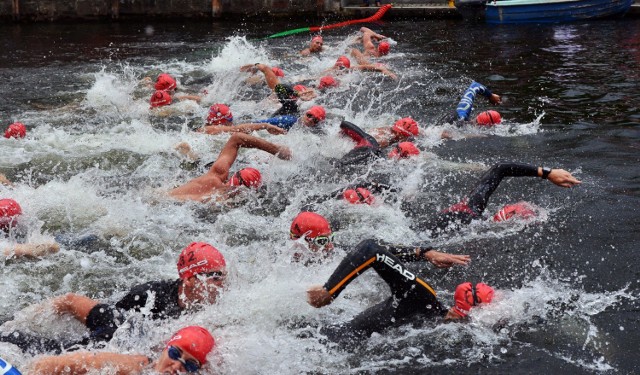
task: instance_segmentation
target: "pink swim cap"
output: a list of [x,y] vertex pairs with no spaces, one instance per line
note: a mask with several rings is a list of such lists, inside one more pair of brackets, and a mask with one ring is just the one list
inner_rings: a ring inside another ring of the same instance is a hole
[[4,137],[7,138],[24,138],[26,135],[26,127],[23,123],[17,122],[15,122],[7,127],[6,132],[5,130]]
[[216,248],[209,244],[204,242],[193,242],[183,249],[179,257],[177,266],[179,277],[184,280],[188,279],[193,276],[198,274],[218,271],[224,271],[226,264],[224,257]]

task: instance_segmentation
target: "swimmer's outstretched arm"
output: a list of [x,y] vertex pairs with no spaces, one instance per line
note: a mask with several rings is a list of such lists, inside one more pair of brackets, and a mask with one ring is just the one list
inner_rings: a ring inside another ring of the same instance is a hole
[[116,370],[117,374],[127,375],[136,374],[140,374],[150,363],[149,358],[143,355],[134,355],[104,352],[80,352],[54,356],[40,357],[31,364],[31,370],[30,374],[41,375],[85,374],[110,367],[109,368]]
[[52,242],[51,243],[25,244],[17,244],[4,249],[2,254],[7,258],[13,257],[20,258],[26,258],[33,259],[41,257],[46,255],[53,254],[58,252],[60,248],[59,244]]
[[230,126],[222,125],[213,125],[205,126],[196,130],[198,132],[214,135],[229,132],[235,132],[250,133],[254,131],[267,130],[271,134],[277,135],[286,134],[286,130],[272,125],[267,123],[247,123]]
[[250,135],[242,133],[234,133],[229,139],[221,151],[217,159],[209,170],[225,181],[229,170],[237,158],[238,152],[240,148],[255,148],[260,149],[276,156],[281,159],[287,160],[291,160],[291,151],[285,146],[278,145]]
[[399,79],[396,75],[388,69],[383,66],[372,64],[365,64],[363,65],[358,65],[352,68],[364,71],[376,71],[388,76],[395,80]]
[[270,67],[267,65],[259,63],[242,66],[239,71],[246,72],[257,73],[255,72],[260,71],[264,74],[266,82],[270,89],[274,90],[276,85],[280,83],[278,78]]
[[[397,260],[404,261],[426,260],[440,268],[447,268],[456,265],[467,265],[471,258],[467,255],[455,255],[440,252],[428,246],[404,246],[386,244],[375,240],[365,240],[358,244],[355,249],[348,254],[338,266],[325,285],[313,285],[307,291],[307,300],[310,305],[318,308],[330,304],[350,282],[371,267],[379,267],[376,263],[380,262],[390,265],[399,264]],[[389,258],[390,254],[398,259]]]

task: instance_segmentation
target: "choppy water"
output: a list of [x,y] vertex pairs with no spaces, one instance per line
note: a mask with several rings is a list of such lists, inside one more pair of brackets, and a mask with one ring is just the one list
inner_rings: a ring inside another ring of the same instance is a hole
[[[196,204],[179,205],[163,199],[159,192],[186,181],[198,172],[183,170],[171,147],[185,140],[200,154],[214,158],[226,137],[207,137],[188,131],[206,116],[207,107],[180,103],[181,115],[162,119],[148,114],[148,93],[136,86],[141,77],[166,71],[175,75],[188,92],[207,92],[203,103],[230,102],[236,121],[264,116],[276,109],[265,88],[246,85],[237,67],[258,61],[282,67],[291,82],[318,77],[341,53],[356,30],[340,29],[324,35],[329,51],[320,58],[301,60],[294,56],[308,41],[306,34],[262,43],[254,38],[302,25],[298,24],[213,24],[196,22],[143,24],[0,25],[0,122],[3,127],[18,119],[28,125],[28,137],[20,141],[0,139],[0,171],[16,182],[17,188],[0,187],[0,196],[16,198],[23,206],[30,240],[96,235],[100,240],[88,248],[68,243],[59,254],[34,262],[7,261],[1,268],[0,323],[17,317],[3,329],[29,327],[52,336],[79,335],[83,327],[28,306],[68,291],[114,300],[135,283],[176,277],[175,258],[184,245],[196,240],[210,241],[224,253],[231,270],[229,287],[218,304],[177,321],[144,323],[139,333],[119,332],[109,349],[153,353],[153,347],[185,323],[209,326],[219,343],[220,372],[232,374],[313,373],[636,373],[640,372],[638,321],[638,236],[640,120],[640,21],[630,19],[577,24],[540,26],[474,26],[457,21],[392,22],[374,27],[398,42],[384,62],[401,77],[397,83],[375,75],[357,73],[314,103],[328,107],[327,137],[293,132],[283,137],[261,135],[293,148],[294,164],[251,150],[242,154],[236,166],[259,166],[270,186],[263,195],[248,196],[246,206],[205,208]],[[345,321],[387,295],[386,287],[371,272],[358,279],[330,307],[317,310],[305,304],[306,286],[324,282],[340,259],[308,267],[291,263],[287,228],[308,197],[340,186],[309,172],[325,165],[324,159],[348,151],[349,143],[335,136],[341,118],[372,129],[410,114],[428,131],[417,143],[424,151],[419,162],[382,162],[375,167],[399,188],[399,197],[371,207],[349,206],[340,201],[323,203],[319,211],[340,225],[336,234],[342,252],[368,236],[406,243],[425,239],[408,228],[413,216],[426,215],[456,202],[485,168],[503,159],[568,169],[584,182],[570,191],[532,178],[504,182],[491,200],[487,213],[505,204],[526,198],[544,212],[538,223],[493,224],[483,221],[435,243],[444,250],[472,254],[472,266],[444,271],[417,264],[413,268],[430,280],[445,303],[451,303],[451,291],[461,279],[482,280],[499,288],[497,303],[473,313],[472,324],[421,324],[400,327],[347,350],[326,343],[311,333],[321,324]],[[472,78],[486,84],[503,96],[505,125],[474,138],[443,142],[436,135],[451,126],[442,123]],[[20,368],[29,362],[13,347],[0,343],[0,353]]]

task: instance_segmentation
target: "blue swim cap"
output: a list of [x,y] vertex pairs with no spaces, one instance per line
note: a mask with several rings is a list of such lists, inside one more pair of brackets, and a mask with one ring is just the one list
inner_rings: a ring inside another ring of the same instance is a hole
[[1,358],[0,359],[0,375],[22,375],[20,371],[18,370]]

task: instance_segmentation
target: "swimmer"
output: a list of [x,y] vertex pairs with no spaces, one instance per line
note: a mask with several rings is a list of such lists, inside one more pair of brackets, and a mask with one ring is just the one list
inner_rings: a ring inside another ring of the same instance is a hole
[[234,125],[232,112],[228,106],[224,104],[215,104],[210,107],[208,116],[206,121],[206,125],[196,130],[198,132],[212,135],[229,132],[237,132],[250,133],[254,131],[266,130],[271,134],[278,135],[287,133],[285,129],[266,123],[247,123]]
[[[410,117],[406,117],[395,122],[393,126],[376,128],[372,130],[372,135],[368,134],[356,125],[347,121],[342,121],[340,125],[341,133],[351,138],[356,144],[353,150],[344,155],[341,159],[337,159],[332,163],[337,167],[345,167],[365,163],[383,156],[382,149],[389,146],[406,142],[413,137],[419,135],[419,128],[417,122]],[[405,144],[401,147],[393,150],[387,155],[391,158],[395,158],[414,155],[417,150],[414,144]]]
[[0,336],[0,341],[11,343],[32,354],[43,352],[58,352],[63,348],[68,348],[78,345],[85,346],[89,344],[109,341],[122,322],[127,312],[146,310],[154,320],[180,317],[183,313],[196,310],[203,306],[215,303],[220,292],[224,287],[227,273],[225,260],[222,254],[211,245],[203,242],[193,242],[182,250],[177,263],[178,280],[153,281],[134,286],[127,294],[112,306],[78,294],[71,293],[55,298],[50,302],[55,312],[60,315],[69,315],[86,325],[90,334],[79,342],[59,342],[55,340],[35,336],[22,332],[3,332]]
[[306,48],[301,51],[300,50],[300,55],[305,56],[309,56],[312,54],[318,54],[320,53],[324,50],[323,45],[323,40],[322,36],[319,35],[315,35],[311,40],[308,48]]
[[326,118],[326,113],[323,107],[319,106],[312,107],[314,113],[307,112],[302,116],[300,116],[300,110],[297,103],[298,99],[305,101],[309,101],[317,96],[314,90],[301,85],[297,85],[293,86],[281,83],[270,67],[264,64],[258,64],[251,65],[246,65],[240,68],[240,71],[254,73],[260,71],[264,74],[268,87],[275,93],[278,99],[281,104],[281,108],[276,111],[270,119],[255,122],[262,123],[268,123],[289,130],[295,123],[299,122],[305,127],[313,128]]
[[229,178],[229,171],[236,159],[240,148],[255,148],[260,149],[285,160],[291,160],[291,151],[285,146],[277,145],[262,139],[243,133],[233,133],[222,149],[218,157],[207,172],[203,175],[193,179],[185,184],[169,191],[169,196],[180,201],[193,201],[206,202],[212,200],[212,195],[217,194],[219,199],[223,200],[231,197],[238,192],[237,188],[242,185],[249,188],[256,188],[261,185],[262,179],[260,172],[253,168],[245,168],[237,171]]
[[[476,96],[479,94],[483,96],[491,103],[498,106],[502,101],[500,96],[490,91],[486,86],[474,81],[467,89],[461,98],[457,106],[456,111],[455,119],[458,124],[468,122],[470,118]],[[488,127],[496,125],[501,122],[501,116],[497,111],[491,110],[480,113],[477,117],[475,122],[479,126],[484,126]]]
[[53,375],[99,373],[115,371],[119,374],[139,374],[152,372],[162,374],[209,372],[205,367],[207,363],[207,355],[215,348],[215,340],[207,329],[199,326],[188,326],[177,331],[166,343],[158,359],[154,361],[142,354],[129,354],[109,352],[80,352],[61,355],[40,357],[32,362],[29,367],[29,374],[42,375]]
[[[199,103],[201,101],[201,97],[199,95],[178,93],[179,89],[178,83],[174,77],[169,74],[165,73],[161,73],[157,77],[153,87],[157,91],[165,91],[171,95],[172,99],[177,100],[191,100],[195,101]],[[146,77],[141,81],[151,86],[151,77]]]
[[481,218],[490,197],[505,177],[537,177],[545,179],[558,186],[569,188],[582,183],[564,169],[553,169],[546,167],[540,167],[524,164],[503,162],[495,165],[483,175],[470,193],[458,203],[451,206],[432,217],[417,217],[416,229],[427,232],[433,237],[458,229],[463,225],[467,225],[472,221]]
[[[56,253],[60,250],[59,244],[55,242],[31,243],[25,243],[11,244],[4,240],[0,240],[0,254],[6,259],[22,258],[33,259]],[[6,234],[11,232],[17,226],[22,213],[22,209],[18,202],[12,199],[0,199],[0,238]]]
[[[374,32],[370,29],[366,27],[362,27],[360,31],[362,35],[357,39],[362,41],[363,52],[355,48],[351,50],[351,54],[360,65],[364,65],[369,64],[368,57],[380,57],[389,54],[390,48],[389,42],[385,41],[388,37]],[[374,41],[379,42],[377,46],[375,45]]]
[[303,260],[306,254],[310,258],[327,258],[332,255],[334,248],[333,239],[334,241],[334,235],[329,222],[323,216],[313,212],[303,211],[296,216],[292,222],[289,235],[291,240],[298,241],[302,239],[305,243],[299,242],[297,244],[303,244],[303,248],[293,254],[293,260],[297,262]]
[[356,342],[376,332],[380,332],[389,327],[414,321],[417,317],[440,318],[447,320],[459,320],[467,317],[470,309],[477,305],[491,302],[495,291],[486,284],[478,283],[474,289],[471,283],[460,284],[456,289],[453,308],[446,309],[436,297],[436,293],[428,283],[405,267],[402,262],[413,261],[428,261],[438,268],[448,268],[456,265],[467,266],[471,258],[467,255],[456,255],[439,252],[428,246],[405,246],[385,244],[379,241],[370,239],[360,242],[340,263],[324,285],[314,285],[307,289],[307,301],[312,306],[318,308],[328,305],[354,280],[372,267],[391,289],[392,295],[384,301],[366,310],[347,323],[322,328],[320,332],[335,341]]
[[336,61],[333,67],[329,68],[326,72],[333,73],[339,75],[355,70],[366,71],[378,72],[390,77],[395,80],[398,79],[397,75],[392,72],[386,67],[382,64],[377,63],[377,64],[364,63],[352,66],[351,61],[345,56],[340,56]]

